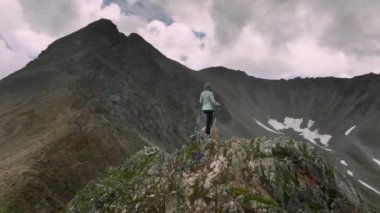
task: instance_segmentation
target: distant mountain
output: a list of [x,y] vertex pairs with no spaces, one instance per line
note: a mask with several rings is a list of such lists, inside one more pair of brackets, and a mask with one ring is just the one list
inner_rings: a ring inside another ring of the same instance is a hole
[[9,210],[30,212],[43,211],[55,211],[62,208],[74,196],[75,192],[91,180],[102,175],[109,165],[117,165],[146,146],[154,146],[165,152],[171,152],[181,147],[193,132],[199,112],[198,98],[205,81],[210,82],[218,100],[223,103],[216,122],[223,138],[286,135],[307,143],[312,143],[339,169],[348,174],[354,173],[350,178],[357,190],[374,206],[380,209],[376,201],[380,198],[380,126],[378,120],[380,112],[380,100],[377,94],[380,88],[380,75],[370,74],[349,79],[326,78],[281,80],[267,80],[254,78],[242,72],[219,67],[210,68],[196,72],[166,57],[137,34],[126,36],[118,31],[115,25],[109,20],[101,19],[72,34],[57,40],[25,67],[0,81],[0,212]]

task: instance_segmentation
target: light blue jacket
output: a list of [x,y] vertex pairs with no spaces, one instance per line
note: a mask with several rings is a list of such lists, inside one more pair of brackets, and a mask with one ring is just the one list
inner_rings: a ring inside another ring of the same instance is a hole
[[212,92],[208,90],[204,90],[200,95],[200,99],[199,100],[200,104],[202,104],[202,110],[213,110],[213,106],[220,106],[220,103],[219,103],[215,100],[213,92]]

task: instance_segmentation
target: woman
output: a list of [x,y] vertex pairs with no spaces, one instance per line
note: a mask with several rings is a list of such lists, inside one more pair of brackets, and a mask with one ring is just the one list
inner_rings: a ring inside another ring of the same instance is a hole
[[210,129],[212,124],[213,116],[213,111],[214,107],[212,106],[218,106],[222,105],[215,100],[213,92],[211,91],[211,87],[210,83],[206,82],[204,86],[204,91],[202,91],[200,95],[200,99],[199,101],[201,105],[202,103],[202,110],[207,116],[206,129],[205,133],[209,135],[210,133]]

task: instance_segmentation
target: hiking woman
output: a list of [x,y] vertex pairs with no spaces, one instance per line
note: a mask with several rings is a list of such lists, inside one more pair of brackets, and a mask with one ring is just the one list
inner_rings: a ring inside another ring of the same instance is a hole
[[211,91],[211,87],[210,83],[206,82],[204,86],[204,91],[201,92],[199,101],[202,106],[202,110],[207,116],[206,126],[206,130],[205,133],[209,135],[210,133],[210,129],[212,124],[213,116],[214,106],[218,106],[222,105],[215,100],[213,92]]

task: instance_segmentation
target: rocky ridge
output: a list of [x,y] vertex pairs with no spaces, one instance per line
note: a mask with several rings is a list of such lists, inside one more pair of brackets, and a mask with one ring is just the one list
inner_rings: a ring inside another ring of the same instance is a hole
[[336,170],[323,158],[318,154],[318,150],[304,143],[300,143],[284,137],[274,138],[241,139],[235,138],[223,141],[198,135],[179,151],[169,155],[154,148],[148,147],[141,151],[118,167],[110,168],[105,176],[89,184],[79,192],[69,205],[67,212],[239,212],[364,212],[364,207],[359,196],[351,185],[347,178]]

